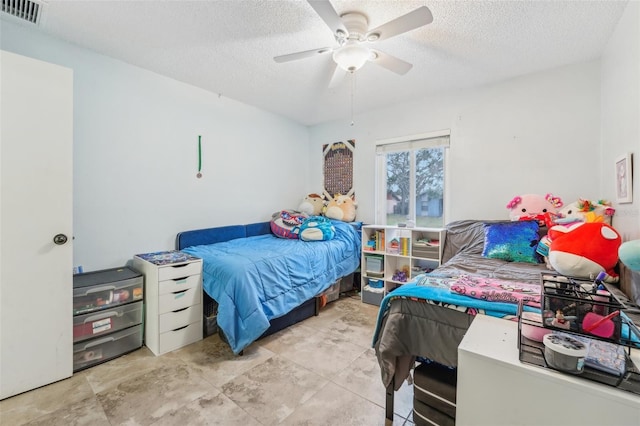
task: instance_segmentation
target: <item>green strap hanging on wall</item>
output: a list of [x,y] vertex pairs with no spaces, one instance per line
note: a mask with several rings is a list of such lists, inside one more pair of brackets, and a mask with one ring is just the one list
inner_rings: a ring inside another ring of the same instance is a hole
[[201,170],[202,168],[202,154],[201,139],[201,135],[198,135],[198,172],[196,176],[197,178],[201,178],[202,176]]

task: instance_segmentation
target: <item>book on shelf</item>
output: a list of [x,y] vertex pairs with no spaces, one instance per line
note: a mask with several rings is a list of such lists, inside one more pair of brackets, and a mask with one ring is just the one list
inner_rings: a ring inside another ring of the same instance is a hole
[[384,251],[385,249],[385,231],[383,230],[376,230],[376,250],[379,251]]
[[400,237],[400,254],[406,256],[409,254],[409,250],[410,240],[408,237]]

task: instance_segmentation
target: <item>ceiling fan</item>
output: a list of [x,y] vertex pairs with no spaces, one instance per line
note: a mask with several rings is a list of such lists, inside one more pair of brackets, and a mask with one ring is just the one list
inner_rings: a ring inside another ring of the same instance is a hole
[[431,23],[434,19],[428,7],[423,6],[373,29],[368,29],[368,18],[360,12],[350,12],[339,15],[333,7],[329,0],[306,0],[333,32],[337,46],[320,48],[273,57],[275,61],[279,63],[287,62],[331,53],[335,64],[335,69],[329,85],[330,88],[337,86],[343,79],[347,72],[353,73],[360,68],[367,62],[372,62],[400,75],[404,75],[411,69],[413,65],[405,61],[376,49],[369,47],[370,44],[393,37]]

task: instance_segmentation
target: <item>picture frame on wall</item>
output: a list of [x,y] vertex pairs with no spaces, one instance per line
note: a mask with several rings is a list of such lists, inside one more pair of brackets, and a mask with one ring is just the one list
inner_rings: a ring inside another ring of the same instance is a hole
[[632,153],[627,153],[616,158],[615,163],[615,174],[616,196],[617,203],[632,203]]

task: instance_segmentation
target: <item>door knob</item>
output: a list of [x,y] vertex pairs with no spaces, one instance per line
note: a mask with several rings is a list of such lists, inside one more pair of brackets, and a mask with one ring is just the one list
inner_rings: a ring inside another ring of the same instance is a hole
[[62,234],[58,234],[53,237],[53,242],[57,245],[62,245],[66,243],[68,239],[66,235]]

